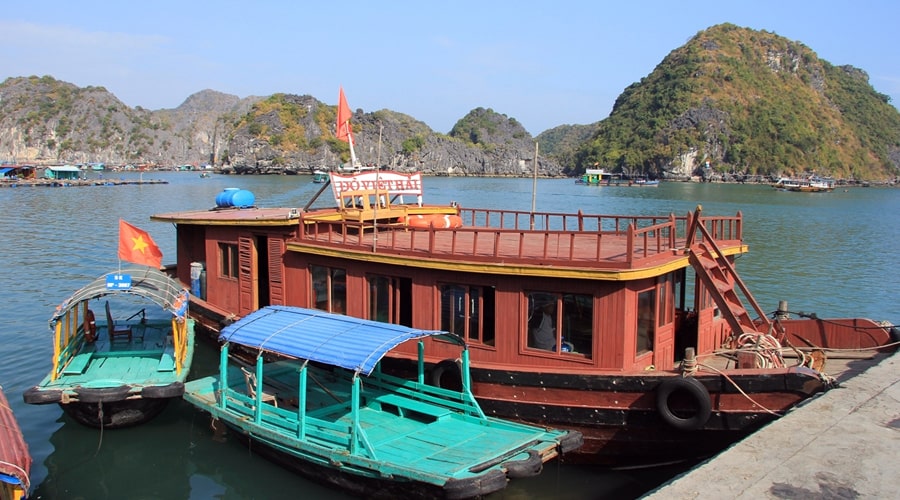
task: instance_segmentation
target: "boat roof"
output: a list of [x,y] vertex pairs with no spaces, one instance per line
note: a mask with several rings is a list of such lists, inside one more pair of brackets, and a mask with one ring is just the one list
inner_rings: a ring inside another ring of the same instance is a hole
[[221,330],[219,340],[290,357],[324,363],[369,375],[381,358],[398,345],[409,340],[419,339],[431,336],[439,336],[465,347],[464,339],[450,332],[417,329],[399,325],[368,320],[312,309],[284,306],[267,306],[252,313]]
[[30,482],[29,478],[32,459],[25,441],[8,401],[0,387],[0,482],[21,485],[26,492],[30,489]]
[[203,223],[205,225],[252,225],[256,226],[260,225],[281,226],[298,225],[299,209],[290,207],[278,208],[269,208],[249,207],[245,208],[231,207],[229,208],[218,208],[207,210],[193,210],[152,215],[150,220],[170,222],[177,224]]
[[[102,275],[75,292],[57,307],[50,320],[51,327],[72,308],[84,301],[105,296],[126,294],[140,296],[150,300],[180,319],[185,317],[187,310],[189,295],[186,289],[180,283],[159,270],[148,267],[138,267],[115,270]],[[120,284],[124,282],[120,277],[130,277],[130,286],[126,287]]]

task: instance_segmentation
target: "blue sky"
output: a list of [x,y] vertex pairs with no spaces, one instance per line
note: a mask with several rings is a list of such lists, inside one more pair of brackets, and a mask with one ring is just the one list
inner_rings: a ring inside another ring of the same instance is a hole
[[0,78],[46,74],[79,86],[103,86],[130,107],[153,109],[175,108],[194,92],[211,89],[243,97],[277,93],[308,94],[328,104],[336,104],[339,86],[344,87],[351,108],[371,112],[386,108],[408,114],[443,134],[475,107],[489,108],[518,120],[533,135],[562,124],[589,124],[607,117],[618,94],[651,72],[666,55],[704,29],[722,22],[769,32],[803,43],[832,64],[857,66],[869,74],[871,85],[900,106],[900,3],[895,0],[857,1],[602,1],[397,1],[364,2],[352,0],[328,2],[278,1],[195,1],[113,2],[71,1],[7,2],[0,15],[0,30],[4,38],[0,52]]

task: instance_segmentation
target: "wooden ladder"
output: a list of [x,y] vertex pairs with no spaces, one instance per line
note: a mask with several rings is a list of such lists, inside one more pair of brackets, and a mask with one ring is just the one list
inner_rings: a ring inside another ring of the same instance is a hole
[[[729,260],[725,257],[701,220],[702,207],[698,206],[690,225],[686,245],[690,262],[696,273],[712,297],[736,336],[749,332],[757,332],[763,329],[763,333],[771,331],[772,324],[753,297]],[[759,323],[753,321],[736,290],[737,286],[760,318]],[[703,238],[695,241],[695,236],[698,230]]]

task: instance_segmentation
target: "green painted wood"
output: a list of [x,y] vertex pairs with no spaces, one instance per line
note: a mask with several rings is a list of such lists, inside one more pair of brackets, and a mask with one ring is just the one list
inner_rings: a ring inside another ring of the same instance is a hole
[[71,358],[73,359],[67,364],[62,373],[66,375],[76,375],[84,372],[93,356],[93,352],[83,352]]
[[161,356],[157,367],[157,371],[166,372],[170,372],[175,370],[174,348],[170,347],[163,352]]

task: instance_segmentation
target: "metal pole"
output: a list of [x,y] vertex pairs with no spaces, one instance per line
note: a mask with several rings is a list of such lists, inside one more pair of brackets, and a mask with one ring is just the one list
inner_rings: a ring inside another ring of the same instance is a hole
[[533,191],[532,195],[531,218],[530,224],[532,231],[534,228],[534,215],[536,211],[536,195],[537,179],[538,165],[537,161],[538,153],[538,144],[539,143],[535,142],[535,151],[533,161]]

